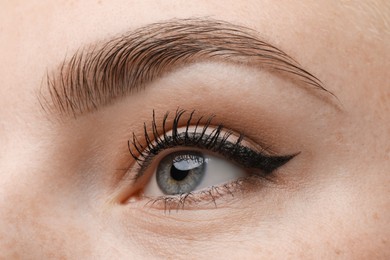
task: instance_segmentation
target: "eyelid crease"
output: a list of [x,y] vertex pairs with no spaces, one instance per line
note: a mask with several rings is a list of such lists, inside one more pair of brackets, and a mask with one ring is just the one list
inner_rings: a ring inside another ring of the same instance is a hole
[[236,63],[253,65],[280,72],[284,75],[297,79],[307,85],[333,96],[334,94],[325,89],[320,80],[302,67],[293,59],[281,50],[260,39],[254,30],[241,26],[218,20],[206,19],[174,19],[174,20],[147,25],[136,30],[115,38],[105,43],[88,46],[77,51],[69,60],[65,60],[57,70],[52,73],[47,73],[45,83],[48,88],[47,94],[42,87],[39,98],[42,108],[50,112],[56,111],[62,115],[70,115],[75,117],[80,114],[95,111],[100,107],[111,103],[120,96],[124,96],[140,90],[157,78],[173,70],[180,65],[205,60],[220,60]]

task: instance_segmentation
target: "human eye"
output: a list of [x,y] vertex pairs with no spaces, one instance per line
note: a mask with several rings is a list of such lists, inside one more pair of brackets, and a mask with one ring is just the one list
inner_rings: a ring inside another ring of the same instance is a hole
[[219,202],[234,197],[236,193],[241,193],[250,188],[260,188],[266,182],[272,182],[275,177],[275,172],[298,154],[282,155],[276,154],[257,144],[242,134],[226,127],[222,123],[214,124],[213,120],[215,116],[197,116],[196,111],[188,112],[184,110],[178,110],[170,121],[168,112],[164,115],[161,124],[157,122],[154,110],[150,127],[145,122],[141,139],[134,132],[128,143],[128,150],[135,162],[130,171],[139,187],[136,192],[132,192],[131,199],[126,199],[126,203],[135,202],[142,202],[154,208],[169,210],[174,209],[188,209],[218,207]]

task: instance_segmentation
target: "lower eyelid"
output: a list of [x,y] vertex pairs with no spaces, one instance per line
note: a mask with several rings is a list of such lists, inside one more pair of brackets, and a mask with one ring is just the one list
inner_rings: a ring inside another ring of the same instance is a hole
[[182,210],[190,210],[213,209],[222,207],[233,203],[242,200],[245,195],[261,189],[264,185],[264,187],[273,181],[271,179],[265,178],[256,174],[252,174],[247,177],[241,178],[230,182],[193,192],[184,194],[176,195],[151,197],[140,194],[124,202],[124,204],[137,207],[146,207],[158,210],[163,210],[166,212]]

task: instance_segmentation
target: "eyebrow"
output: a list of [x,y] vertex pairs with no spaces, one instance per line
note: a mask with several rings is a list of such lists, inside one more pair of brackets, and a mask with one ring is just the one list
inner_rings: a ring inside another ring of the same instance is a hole
[[47,87],[45,92],[41,90],[39,99],[42,106],[45,110],[54,110],[62,114],[77,116],[81,114],[96,111],[101,107],[112,103],[119,98],[143,89],[148,83],[180,67],[201,61],[210,60],[252,65],[280,73],[294,81],[300,82],[307,87],[334,96],[330,91],[326,90],[320,80],[302,67],[299,63],[278,48],[261,39],[254,30],[241,26],[218,20],[202,19],[177,19],[164,22],[150,24],[103,43],[96,43],[80,49],[69,59],[65,59],[57,69],[47,73],[44,82]]

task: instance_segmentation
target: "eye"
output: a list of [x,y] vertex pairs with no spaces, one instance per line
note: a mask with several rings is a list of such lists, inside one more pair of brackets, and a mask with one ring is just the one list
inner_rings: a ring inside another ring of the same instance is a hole
[[247,176],[247,173],[239,167],[223,158],[196,151],[185,150],[183,151],[173,152],[167,155],[160,160],[157,166],[153,176],[148,184],[145,188],[144,194],[149,197],[158,196],[183,194],[201,190],[205,188],[223,184],[233,180]]
[[154,111],[150,129],[144,124],[143,138],[139,139],[135,133],[128,143],[129,152],[138,165],[132,168],[135,182],[139,181],[143,185],[139,190],[136,196],[131,197],[131,201],[147,199],[147,204],[155,206],[163,202],[162,208],[183,208],[190,201],[194,203],[211,202],[216,206],[216,198],[228,194],[233,195],[235,191],[243,191],[246,183],[253,183],[253,177],[264,180],[269,180],[275,171],[293,158],[298,153],[289,155],[275,155],[257,145],[243,135],[226,128],[222,124],[212,125],[213,116],[207,117],[200,116],[195,120],[195,111],[188,113],[182,109],[175,114],[171,124],[167,124],[169,113],[164,114],[161,125],[157,123]]

